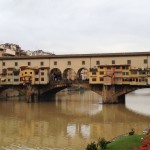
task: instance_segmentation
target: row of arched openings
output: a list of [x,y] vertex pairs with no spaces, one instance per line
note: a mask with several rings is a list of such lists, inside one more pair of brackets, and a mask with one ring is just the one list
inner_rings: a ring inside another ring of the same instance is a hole
[[53,68],[50,72],[50,80],[53,81],[69,80],[73,81],[76,80],[87,81],[89,78],[89,72],[87,68],[80,68],[77,73],[71,68],[68,68],[63,71],[64,72],[59,71],[61,70],[57,68]]

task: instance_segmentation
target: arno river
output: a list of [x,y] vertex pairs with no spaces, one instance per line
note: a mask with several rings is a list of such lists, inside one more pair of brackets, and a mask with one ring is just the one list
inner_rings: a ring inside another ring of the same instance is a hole
[[99,104],[101,97],[94,93],[90,91],[80,90],[82,91],[63,92],[59,92],[53,100],[48,102],[44,102],[26,103],[22,97],[21,99],[15,98],[0,99],[0,150],[84,150],[87,144],[93,141],[96,141],[99,137],[103,137],[108,140],[121,134],[128,133],[133,127],[135,130],[135,132],[141,134],[144,129],[150,126],[150,108],[149,110],[150,102],[150,89],[139,92],[130,94],[126,96],[126,104],[124,105],[120,104],[116,105],[103,105]]

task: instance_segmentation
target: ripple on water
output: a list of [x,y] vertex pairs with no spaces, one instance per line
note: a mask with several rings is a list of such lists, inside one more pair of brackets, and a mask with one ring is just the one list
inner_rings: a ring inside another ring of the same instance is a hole
[[33,148],[34,147],[31,148],[26,146],[20,145],[15,145],[13,144],[9,146],[4,147],[6,146],[1,146],[0,150],[1,149],[2,150],[74,150],[71,148],[53,148],[45,147],[41,148],[37,147]]

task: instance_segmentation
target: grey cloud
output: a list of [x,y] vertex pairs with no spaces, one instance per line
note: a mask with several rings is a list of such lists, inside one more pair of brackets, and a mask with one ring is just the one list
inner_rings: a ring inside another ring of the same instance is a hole
[[116,0],[70,0],[9,0],[0,0],[0,17],[1,21],[0,26],[0,42],[10,42],[19,44],[23,49],[41,49],[49,51],[53,51],[58,54],[63,53],[92,53],[103,52],[136,51],[140,51],[149,50],[150,31],[149,27],[150,23],[149,19],[150,17],[150,13],[149,6],[150,2],[147,0],[128,0],[124,1]]

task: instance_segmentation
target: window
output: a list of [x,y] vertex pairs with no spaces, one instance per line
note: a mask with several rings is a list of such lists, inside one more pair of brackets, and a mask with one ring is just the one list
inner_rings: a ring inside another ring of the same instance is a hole
[[14,82],[18,82],[20,80],[18,79],[14,79]]
[[100,66],[100,69],[104,69],[104,67]]
[[29,73],[32,74],[32,72]]
[[122,66],[123,71],[124,70],[129,69],[129,67],[127,66]]
[[144,71],[140,71],[139,74],[141,75],[145,75],[147,73]]
[[92,75],[96,75],[96,72],[92,72]]
[[41,72],[41,75],[44,75],[44,72]]
[[28,66],[31,66],[31,62],[28,62]]
[[100,65],[100,61],[96,61],[96,65]]
[[137,74],[137,71],[131,71],[131,74]]
[[24,73],[27,74],[27,72]]
[[8,79],[8,83],[9,82],[12,80]]
[[82,65],[85,65],[85,61],[82,61]]
[[71,65],[71,61],[68,61],[68,65]]
[[10,76],[14,75],[11,73],[6,74],[9,76]]
[[35,75],[38,75],[39,71],[37,69],[35,72]]
[[147,64],[148,63],[147,59],[144,59],[144,64]]
[[42,65],[40,66],[44,66],[44,62],[39,63]]
[[37,78],[35,78],[35,81],[39,81],[39,79]]
[[111,70],[111,67],[107,67],[108,70]]
[[96,81],[96,78],[92,78],[92,81]]
[[104,75],[104,72],[102,71],[100,71],[100,75]]
[[127,64],[131,64],[131,60],[127,60]]
[[57,65],[57,61],[54,61],[54,65]]
[[115,64],[115,60],[112,60],[112,64]]
[[5,62],[4,61],[2,65],[5,66]]
[[100,78],[100,81],[104,81],[104,79],[102,78]]
[[41,78],[41,81],[44,81],[44,78]]
[[15,66],[18,66],[18,62],[15,62]]
[[120,69],[121,67],[120,66],[116,66],[116,69]]

